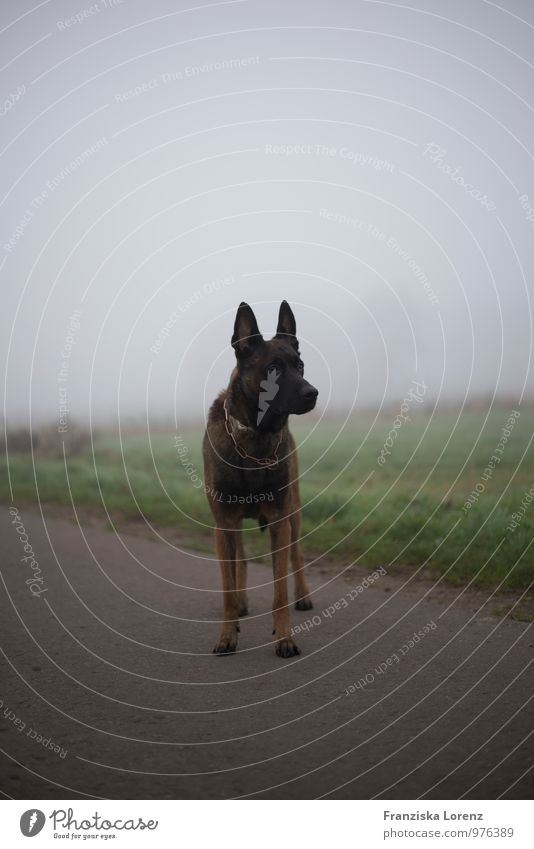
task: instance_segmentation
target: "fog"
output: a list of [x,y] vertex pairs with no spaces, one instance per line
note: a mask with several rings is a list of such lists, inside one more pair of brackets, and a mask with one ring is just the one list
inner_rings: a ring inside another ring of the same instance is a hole
[[83,1],[31,4],[25,1],[1,6],[2,72],[0,128],[2,229],[0,261],[2,288],[1,333],[6,425],[69,420],[100,422],[133,417],[202,419],[215,394],[226,384],[235,359],[230,343],[236,307],[243,299],[252,305],[264,336],[274,333],[280,300],[287,299],[294,309],[307,378],[319,389],[318,411],[327,415],[389,403],[405,395],[414,380],[425,382],[429,402],[506,398],[518,403],[532,396],[533,146],[533,10],[529,2],[423,2],[418,8],[394,2],[280,2],[276,0],[205,3]]

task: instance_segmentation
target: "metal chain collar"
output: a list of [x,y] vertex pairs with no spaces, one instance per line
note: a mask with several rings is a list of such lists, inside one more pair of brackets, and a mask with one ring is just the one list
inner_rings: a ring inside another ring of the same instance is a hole
[[241,448],[238,444],[229,422],[229,414],[225,398],[223,403],[225,414],[225,424],[226,430],[233,442],[236,452],[244,459],[248,459],[252,460],[262,467],[272,468],[278,465],[279,459],[277,453],[282,440],[282,433],[280,436],[274,452],[274,457],[270,458],[258,458],[249,454]]

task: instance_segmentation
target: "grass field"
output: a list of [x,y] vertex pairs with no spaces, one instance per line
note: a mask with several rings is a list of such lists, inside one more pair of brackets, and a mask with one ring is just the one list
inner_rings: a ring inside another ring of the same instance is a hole
[[[511,410],[502,408],[492,412],[484,425],[485,413],[444,414],[431,418],[422,414],[403,424],[382,467],[377,461],[395,417],[384,415],[373,424],[369,417],[353,420],[341,430],[341,424],[294,420],[291,426],[299,447],[305,559],[325,553],[345,565],[355,561],[368,568],[386,564],[391,570],[424,567],[425,573],[459,585],[520,590],[527,589],[534,580],[534,505],[523,499],[534,484],[534,410],[526,409],[516,421],[501,452],[495,453]],[[156,526],[181,529],[189,546],[212,550],[211,519],[203,489],[194,488],[183,464],[186,460],[202,481],[201,428],[183,431],[182,438],[188,454],[178,455],[174,434],[134,435],[123,436],[122,447],[117,436],[102,434],[94,442],[94,456],[89,442],[77,448],[64,465],[62,456],[35,456],[35,468],[28,453],[9,453],[9,468],[16,506],[37,501],[37,489],[41,502],[74,503],[80,510],[106,507],[113,519],[139,521],[143,515]],[[248,522],[245,539],[248,552],[260,557],[266,553],[269,538]],[[5,503],[10,499],[5,455],[0,496]],[[462,507],[478,484],[478,491],[469,510]],[[514,530],[507,528],[517,510],[522,518]],[[494,469],[484,473],[492,456],[500,458]]]

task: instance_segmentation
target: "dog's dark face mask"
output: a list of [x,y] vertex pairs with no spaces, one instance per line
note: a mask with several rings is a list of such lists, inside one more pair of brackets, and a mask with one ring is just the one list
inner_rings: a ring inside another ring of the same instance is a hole
[[304,377],[304,365],[300,357],[294,315],[287,302],[283,301],[280,308],[276,335],[269,341],[265,341],[259,331],[255,316],[249,305],[242,301],[237,312],[232,342],[236,355],[240,385],[247,402],[247,416],[249,423],[263,431],[271,430],[283,425],[289,414],[304,414],[315,407],[318,391]]

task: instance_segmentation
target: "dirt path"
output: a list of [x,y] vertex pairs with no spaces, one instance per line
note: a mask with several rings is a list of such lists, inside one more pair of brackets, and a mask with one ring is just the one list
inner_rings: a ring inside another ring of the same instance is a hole
[[[226,798],[248,796],[259,798],[368,798],[382,795],[387,798],[532,798],[534,789],[533,700],[533,625],[494,616],[495,600],[442,587],[408,583],[385,573],[365,588],[366,571],[352,570],[340,578],[331,567],[314,566],[309,577],[316,609],[292,614],[302,655],[290,661],[277,658],[271,645],[270,569],[257,563],[250,566],[250,616],[242,621],[239,652],[223,658],[210,654],[217,635],[220,603],[218,567],[208,555],[177,550],[170,544],[52,519],[43,524],[41,516],[22,507],[19,513],[41,573],[33,572],[7,506],[0,511],[2,550],[2,629],[0,735],[3,793],[16,798]],[[47,591],[35,597],[25,579],[43,579],[32,588]]]

